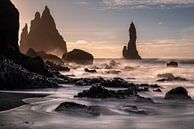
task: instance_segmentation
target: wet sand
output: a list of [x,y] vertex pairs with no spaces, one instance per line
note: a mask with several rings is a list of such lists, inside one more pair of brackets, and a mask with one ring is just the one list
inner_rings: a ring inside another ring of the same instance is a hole
[[12,109],[23,105],[26,104],[26,103],[22,101],[23,99],[27,98],[40,97],[44,97],[48,95],[49,94],[39,94],[23,93],[9,93],[4,91],[0,91],[0,111],[4,111]]

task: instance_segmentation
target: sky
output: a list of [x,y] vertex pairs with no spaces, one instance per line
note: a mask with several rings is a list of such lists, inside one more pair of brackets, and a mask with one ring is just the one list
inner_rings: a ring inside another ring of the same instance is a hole
[[34,17],[36,11],[42,12],[46,5],[50,8],[52,16],[54,17],[58,30],[65,40],[69,51],[75,48],[83,49],[93,54],[97,58],[118,58],[122,57],[122,47],[127,44],[129,39],[128,32],[129,26],[132,21],[135,23],[138,35],[137,45],[140,55],[144,58],[194,58],[194,0],[11,0],[16,6],[20,12],[20,33],[26,22],[29,26],[30,22]]

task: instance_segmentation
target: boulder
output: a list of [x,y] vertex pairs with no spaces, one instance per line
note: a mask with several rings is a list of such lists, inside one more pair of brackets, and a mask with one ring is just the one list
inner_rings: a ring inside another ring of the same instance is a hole
[[191,98],[188,94],[187,90],[185,88],[181,87],[176,87],[178,88],[173,89],[166,93],[165,98],[165,99],[170,100],[191,100]]
[[89,115],[87,114],[94,116],[99,116],[100,114],[100,113],[96,106],[88,106],[72,102],[63,102],[65,103],[61,103],[55,110],[55,111],[60,112],[64,112],[66,111],[68,113],[73,113],[75,115],[79,115],[77,116],[82,115]]
[[89,53],[82,50],[76,49],[72,50],[71,52],[67,52],[69,53],[63,55],[63,60],[67,62],[71,62],[79,64],[84,64],[82,65],[87,64],[85,65],[89,64],[93,64],[93,62],[94,58],[92,54]]
[[53,54],[60,56],[58,57],[62,57],[63,54],[67,52],[66,42],[65,42],[63,38],[58,31],[54,20],[52,16],[48,7],[46,6],[44,11],[43,12],[41,17],[41,14],[38,12],[36,12],[34,20],[31,21],[31,26],[29,32],[28,31],[27,24],[24,28],[21,34],[20,47],[20,49],[22,53],[26,53],[29,48],[33,48],[36,51],[43,51],[47,53],[55,53]]
[[128,43],[128,46],[124,46],[123,49],[123,57],[126,59],[141,59],[141,58],[137,50],[136,45],[137,35],[135,26],[133,22],[132,22],[129,29],[129,37],[130,39]]
[[167,63],[167,67],[178,67],[178,62],[172,61],[168,62]]

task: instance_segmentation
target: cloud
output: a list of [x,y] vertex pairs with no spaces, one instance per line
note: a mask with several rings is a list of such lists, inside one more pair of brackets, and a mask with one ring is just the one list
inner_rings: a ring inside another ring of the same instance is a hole
[[194,0],[103,0],[103,2],[107,7],[112,8],[168,8],[185,7],[193,7],[194,5]]

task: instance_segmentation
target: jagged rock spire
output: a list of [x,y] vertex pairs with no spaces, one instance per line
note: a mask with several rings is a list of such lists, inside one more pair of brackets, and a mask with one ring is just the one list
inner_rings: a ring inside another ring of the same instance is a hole
[[20,39],[20,44],[21,48],[20,46],[20,51],[24,51],[23,50],[27,41],[28,31],[28,26],[26,22],[24,29],[23,27],[22,32],[20,37],[21,41]]
[[129,29],[129,39],[128,46],[124,46],[123,51],[123,57],[127,59],[141,59],[141,58],[138,53],[136,46],[137,35],[136,28],[133,22],[132,22]]
[[[36,12],[34,20],[31,21],[31,26],[29,32],[27,36],[27,42],[22,42],[22,38],[21,41],[21,46],[19,47],[23,48],[21,52],[26,53],[29,48],[33,48],[36,51],[43,51],[47,53],[59,54],[58,55],[58,56],[62,56],[63,54],[67,52],[66,42],[65,42],[63,38],[59,33],[56,27],[56,26],[55,22],[48,7],[46,6],[41,16],[39,12]],[[53,53],[53,52],[57,52],[58,53]]]

